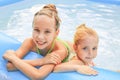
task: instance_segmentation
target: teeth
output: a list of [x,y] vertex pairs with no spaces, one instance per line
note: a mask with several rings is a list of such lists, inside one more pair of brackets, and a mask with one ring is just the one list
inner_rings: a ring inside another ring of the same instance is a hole
[[44,44],[46,42],[36,42],[39,44]]
[[88,59],[92,59],[90,57],[86,57]]

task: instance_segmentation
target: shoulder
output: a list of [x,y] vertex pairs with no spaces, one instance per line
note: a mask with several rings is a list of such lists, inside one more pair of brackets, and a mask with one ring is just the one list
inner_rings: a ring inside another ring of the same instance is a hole
[[82,61],[77,58],[77,56],[74,56],[72,59],[72,61],[79,65],[84,65],[84,63]]
[[36,45],[35,44],[32,38],[26,38],[23,42],[22,44],[32,45]]
[[17,57],[18,56],[21,58],[25,55],[30,51],[32,50],[35,44],[34,43],[32,39],[33,38],[29,38],[25,39],[19,48],[19,49],[16,50]]
[[27,38],[23,41],[27,41],[32,42],[34,40],[30,37],[28,38]]
[[69,41],[66,41],[61,39],[57,39],[56,42],[57,46],[62,47],[68,47],[68,46],[72,48],[73,50],[73,43]]
[[32,38],[27,38],[23,41],[22,46],[22,47],[27,48],[29,48],[31,51],[35,46],[35,44]]
[[62,41],[60,40],[55,40],[55,47],[58,48],[64,48],[64,45]]

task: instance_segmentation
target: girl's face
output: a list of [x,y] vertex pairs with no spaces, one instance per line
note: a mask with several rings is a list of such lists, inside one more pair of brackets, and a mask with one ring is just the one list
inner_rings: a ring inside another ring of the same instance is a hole
[[89,36],[84,39],[85,40],[79,41],[80,42],[76,45],[74,45],[75,51],[79,59],[81,60],[86,64],[90,64],[94,57],[95,58],[97,54],[98,41],[97,38],[96,38],[92,36]]
[[50,48],[52,43],[57,36],[59,32],[59,30],[56,30],[55,22],[54,18],[51,18],[45,15],[42,15],[35,17],[33,25],[33,39],[38,48],[41,49]]

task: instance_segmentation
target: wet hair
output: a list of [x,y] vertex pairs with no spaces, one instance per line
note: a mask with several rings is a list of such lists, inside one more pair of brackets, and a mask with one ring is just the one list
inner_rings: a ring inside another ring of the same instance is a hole
[[83,40],[88,36],[92,36],[95,37],[99,42],[99,38],[97,32],[91,28],[85,26],[87,25],[84,24],[80,24],[82,25],[78,26],[74,35],[74,41],[75,45],[79,44],[79,42]]
[[[61,21],[58,15],[58,13],[55,5],[53,4],[48,4],[44,6],[43,7],[40,11],[39,11],[35,13],[34,18],[37,16],[44,15],[48,16],[49,17],[54,18],[56,23],[56,31],[58,29],[60,25],[60,21]],[[34,25],[34,21],[33,19],[33,23]]]

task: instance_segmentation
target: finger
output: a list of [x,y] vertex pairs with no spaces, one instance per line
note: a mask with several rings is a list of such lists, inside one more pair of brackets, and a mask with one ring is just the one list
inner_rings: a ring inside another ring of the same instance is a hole
[[53,57],[53,58],[57,60],[61,59],[61,57],[59,55],[55,54],[51,56]]
[[91,70],[88,70],[88,74],[91,75],[97,75],[99,73],[95,70],[93,69],[89,69]]
[[57,63],[60,63],[61,61],[61,57],[60,56],[55,54],[56,55],[51,55],[51,59]]
[[98,73],[95,69],[92,75],[97,75]]
[[57,64],[57,62],[53,60],[49,60],[51,61],[48,63]]
[[84,71],[80,72],[81,74],[90,75],[92,75],[87,71]]
[[53,58],[52,60],[51,58],[51,62],[54,62],[55,64],[59,64],[61,61],[62,60]]

